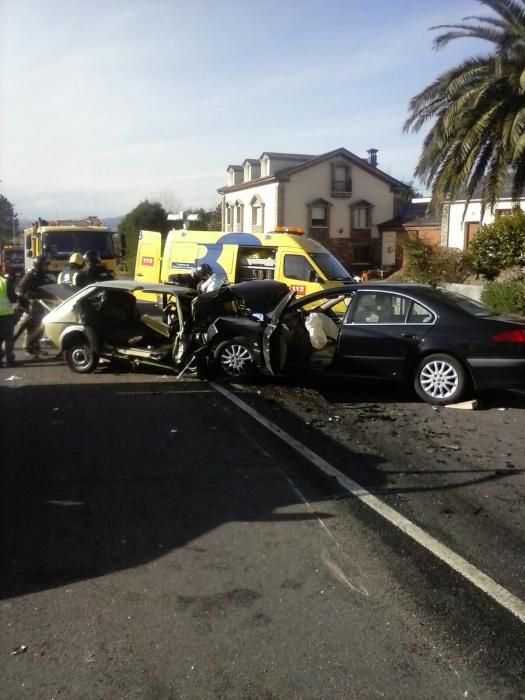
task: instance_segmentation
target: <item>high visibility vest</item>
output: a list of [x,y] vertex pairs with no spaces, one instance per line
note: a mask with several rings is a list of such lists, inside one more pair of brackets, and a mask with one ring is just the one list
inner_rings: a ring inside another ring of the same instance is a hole
[[7,316],[13,314],[13,306],[9,299],[7,294],[7,290],[8,280],[4,277],[0,275],[0,316]]
[[59,275],[57,280],[59,284],[76,285],[76,279],[78,274],[78,270],[73,270],[66,267]]

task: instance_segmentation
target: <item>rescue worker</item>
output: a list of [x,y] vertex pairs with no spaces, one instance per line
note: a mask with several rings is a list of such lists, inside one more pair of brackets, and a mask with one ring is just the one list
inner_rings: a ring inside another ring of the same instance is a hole
[[202,263],[196,267],[194,271],[188,274],[173,274],[168,277],[169,283],[180,285],[195,289],[196,291],[200,292],[203,284],[210,278],[213,273],[213,271],[210,265],[206,263]]
[[198,265],[194,272],[191,274],[191,278],[189,286],[196,289],[200,293],[202,286],[209,278],[213,273],[212,269],[210,265],[206,263],[201,263],[203,264]]
[[39,342],[42,331],[40,324],[41,320],[46,312],[45,308],[38,304],[38,300],[47,297],[43,291],[39,288],[43,285],[50,282],[49,270],[50,260],[47,256],[42,255],[36,257],[33,263],[33,268],[23,276],[18,287],[17,293],[18,293],[19,304],[28,316],[27,320],[24,326],[25,333],[24,342],[24,349],[27,354],[37,357],[40,354],[47,354],[41,351]]
[[95,282],[112,280],[114,277],[111,271],[109,271],[101,261],[99,254],[95,251],[91,250],[85,253],[83,257],[85,265],[76,275],[75,287],[82,288]]
[[5,367],[11,367],[15,366],[14,344],[13,332],[14,328],[14,312],[13,305],[17,300],[14,284],[14,272],[6,276],[0,275],[0,367],[3,367],[3,358],[5,354]]
[[76,278],[78,273],[84,266],[84,260],[80,252],[75,252],[70,256],[68,264],[58,276],[58,284],[74,286],[76,285]]

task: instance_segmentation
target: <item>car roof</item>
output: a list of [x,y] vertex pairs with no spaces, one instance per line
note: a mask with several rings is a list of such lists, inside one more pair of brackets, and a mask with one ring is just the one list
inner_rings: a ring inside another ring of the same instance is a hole
[[449,307],[453,307],[453,302],[442,297],[441,293],[443,289],[429,284],[413,283],[408,282],[404,283],[387,283],[379,281],[377,282],[353,283],[324,289],[305,296],[296,297],[290,304],[290,308],[306,305],[317,300],[332,297],[347,295],[356,291],[396,293],[412,294],[419,295],[422,300],[428,301],[432,299],[438,303],[447,305]]
[[173,284],[169,284],[150,282],[141,282],[134,280],[127,280],[119,279],[108,281],[95,283],[90,285],[91,288],[113,289],[132,292],[137,291],[149,292],[157,294],[187,295],[194,296],[198,293],[192,288]]

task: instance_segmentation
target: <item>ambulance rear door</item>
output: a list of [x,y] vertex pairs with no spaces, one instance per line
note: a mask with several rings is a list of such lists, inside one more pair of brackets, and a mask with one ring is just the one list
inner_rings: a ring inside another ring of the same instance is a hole
[[169,278],[175,275],[186,275],[190,274],[195,270],[198,244],[190,241],[182,241],[176,238],[168,238],[166,245],[164,262],[162,270],[162,281],[167,282]]
[[160,281],[161,253],[162,238],[160,232],[150,231],[139,231],[134,280],[145,283]]

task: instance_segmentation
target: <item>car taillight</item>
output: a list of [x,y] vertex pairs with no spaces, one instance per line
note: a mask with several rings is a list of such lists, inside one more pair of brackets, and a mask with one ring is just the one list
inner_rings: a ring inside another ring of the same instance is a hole
[[515,343],[525,343],[525,329],[513,329],[515,330],[501,332],[496,334],[492,336],[492,340],[496,342]]

